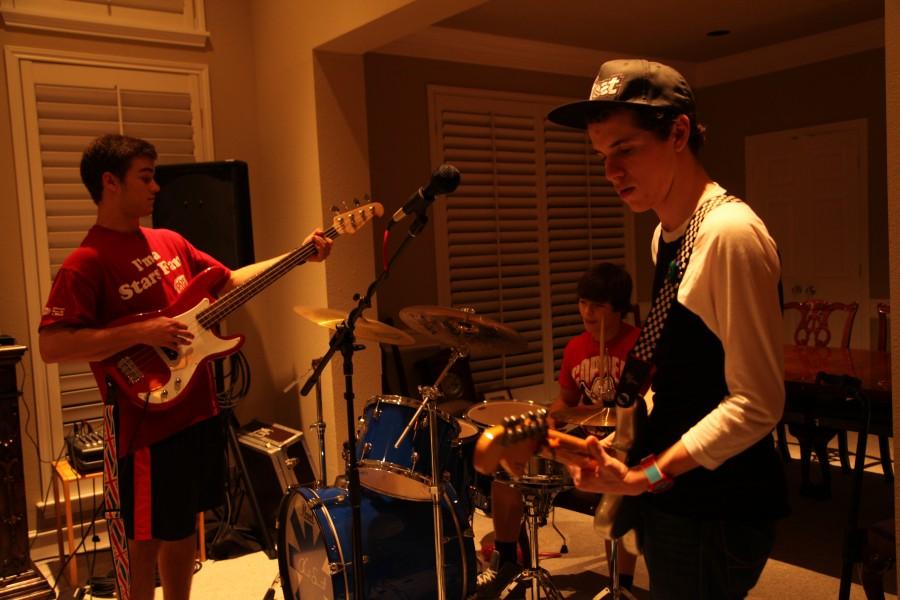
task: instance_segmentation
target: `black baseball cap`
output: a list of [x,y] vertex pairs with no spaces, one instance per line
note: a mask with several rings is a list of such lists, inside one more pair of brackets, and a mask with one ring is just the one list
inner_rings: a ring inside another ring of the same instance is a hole
[[693,93],[685,78],[676,70],[664,64],[640,59],[616,59],[602,64],[594,81],[588,100],[565,104],[553,109],[547,117],[551,122],[578,129],[586,129],[589,119],[601,110],[617,105],[672,109],[676,112],[692,115],[696,112]]

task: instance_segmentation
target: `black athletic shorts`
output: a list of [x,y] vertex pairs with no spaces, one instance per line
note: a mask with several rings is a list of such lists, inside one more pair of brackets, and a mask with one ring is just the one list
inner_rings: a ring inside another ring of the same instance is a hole
[[213,417],[188,428],[146,448],[139,449],[130,455],[119,459],[119,484],[122,514],[128,539],[143,540],[154,539],[172,541],[183,539],[195,533],[197,513],[219,506],[224,502],[225,456],[225,437],[220,417]]

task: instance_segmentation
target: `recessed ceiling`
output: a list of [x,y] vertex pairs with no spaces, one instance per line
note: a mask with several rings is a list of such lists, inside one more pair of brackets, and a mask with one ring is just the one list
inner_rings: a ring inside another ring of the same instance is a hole
[[[884,18],[884,0],[490,0],[484,4],[439,22],[437,26],[605,51],[683,61],[704,61],[864,22]],[[708,31],[730,29],[730,34],[718,37],[707,37]]]

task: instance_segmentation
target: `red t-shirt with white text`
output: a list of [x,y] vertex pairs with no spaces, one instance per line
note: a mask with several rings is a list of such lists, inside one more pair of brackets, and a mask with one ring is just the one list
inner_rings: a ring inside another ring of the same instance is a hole
[[[207,267],[223,268],[223,278],[231,272],[214,258],[194,247],[178,233],[169,230],[144,228],[131,232],[119,232],[96,225],[91,228],[79,247],[66,258],[55,278],[41,318],[40,329],[52,327],[101,328],[124,316],[159,310],[169,306],[188,285],[189,281]],[[118,436],[120,456],[150,445],[218,413],[211,373],[207,370],[195,372],[196,381],[190,395],[164,410],[149,411],[128,400],[120,402]],[[95,378],[100,372],[94,368]]]
[[[565,348],[558,380],[560,387],[566,390],[582,392],[581,400],[589,400],[593,403],[601,403],[599,389],[606,372],[606,361],[601,361],[599,344],[589,332],[585,331],[570,340]],[[609,356],[610,374],[616,384],[618,382],[627,357],[639,336],[641,330],[623,321],[615,337],[607,342],[606,351]]]

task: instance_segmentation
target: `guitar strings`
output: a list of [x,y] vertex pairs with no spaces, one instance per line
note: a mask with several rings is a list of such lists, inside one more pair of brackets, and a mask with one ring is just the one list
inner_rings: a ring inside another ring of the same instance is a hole
[[[262,289],[258,283],[273,281],[295,266],[295,261],[304,261],[315,252],[313,242],[311,242],[294,250],[290,254],[267,270],[250,279],[245,285],[240,286],[223,296],[221,300],[213,303],[210,307],[198,313],[197,318],[190,323],[187,329],[189,333],[196,335],[208,329]],[[155,347],[145,345],[129,356],[135,366],[148,368],[158,361],[165,362],[159,356]],[[338,234],[333,227],[324,233],[333,240]],[[244,291],[247,286],[255,286],[260,288],[252,290],[249,294]],[[218,307],[223,301],[226,305],[224,309]],[[273,277],[272,272],[277,272]],[[236,298],[241,300],[237,303]]]
[[[305,261],[318,251],[312,241],[296,249],[270,268],[255,276],[242,285],[227,293],[209,307],[201,311],[189,325],[186,331],[195,335],[210,328],[287,272]],[[168,366],[159,355],[159,350],[151,346],[143,345],[128,357],[138,370],[149,371],[156,363]],[[336,239],[342,232],[333,225],[322,233],[330,239]],[[363,225],[370,217],[363,214]]]

